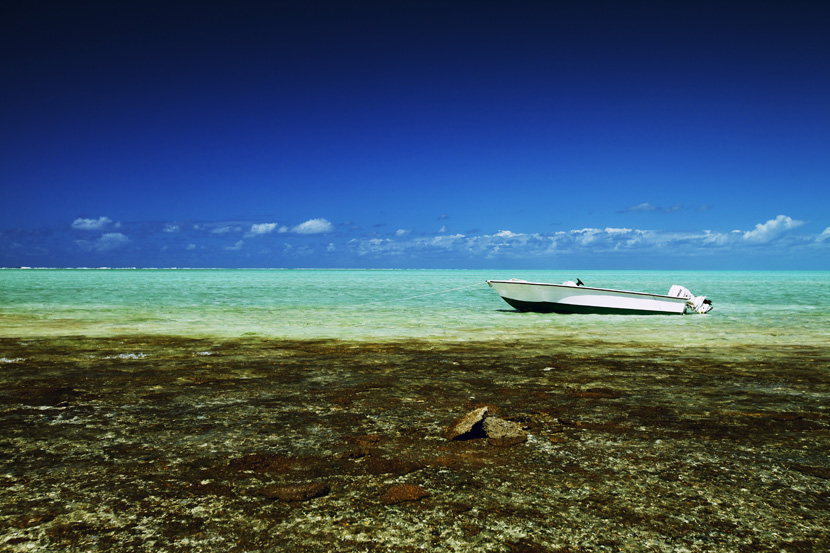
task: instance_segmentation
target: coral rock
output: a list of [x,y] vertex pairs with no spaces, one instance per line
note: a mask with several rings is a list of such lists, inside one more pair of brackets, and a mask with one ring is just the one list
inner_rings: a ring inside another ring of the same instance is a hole
[[453,422],[446,431],[446,439],[451,440],[467,439],[473,435],[486,415],[489,408],[485,406],[470,412],[461,418]]
[[382,503],[389,505],[403,502],[419,500],[430,495],[427,491],[417,485],[411,484],[404,484],[391,487],[381,498]]
[[527,439],[527,435],[519,424],[511,421],[507,421],[499,418],[489,417],[484,420],[483,424],[483,428],[488,438],[489,444],[497,446],[510,446],[525,442]]
[[328,494],[330,490],[329,485],[322,483],[309,483],[307,484],[283,485],[278,485],[274,484],[266,486],[260,489],[259,493],[269,499],[277,499],[288,502],[297,501],[304,501],[323,496]]

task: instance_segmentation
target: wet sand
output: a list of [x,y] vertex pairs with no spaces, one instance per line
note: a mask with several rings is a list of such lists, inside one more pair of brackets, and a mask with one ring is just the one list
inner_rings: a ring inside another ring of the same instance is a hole
[[[559,343],[402,341],[383,343],[247,339],[223,340],[131,336],[111,338],[0,339],[0,549],[7,551],[501,551],[505,552],[652,551],[830,551],[830,351],[812,347],[737,347],[703,350],[573,341]],[[499,418],[521,424],[528,439],[515,445],[501,445],[481,435],[449,441],[445,433],[452,421],[483,405]]]

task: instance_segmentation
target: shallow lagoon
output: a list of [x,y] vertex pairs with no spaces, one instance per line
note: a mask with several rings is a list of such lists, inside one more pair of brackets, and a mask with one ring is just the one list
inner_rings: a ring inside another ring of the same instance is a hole
[[[701,345],[763,344],[820,345],[830,342],[830,313],[822,307],[830,304],[830,272],[615,271],[405,271],[277,270],[0,270],[0,336],[31,336],[151,334],[234,337],[248,335],[294,339],[330,339],[365,340],[411,338],[424,339],[475,340],[532,338],[555,340],[572,337],[626,343],[636,342]],[[714,310],[708,317],[659,317],[555,316],[514,312],[484,281],[489,278],[518,278],[558,283],[578,276],[588,285],[666,294],[675,282],[714,300]]]

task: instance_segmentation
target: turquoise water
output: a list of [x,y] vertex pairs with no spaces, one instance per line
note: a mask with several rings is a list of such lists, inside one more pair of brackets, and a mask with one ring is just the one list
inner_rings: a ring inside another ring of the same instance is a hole
[[[824,307],[830,305],[830,272],[620,271],[495,271],[423,270],[401,271],[355,270],[98,270],[0,270],[0,336],[13,337],[140,334],[231,337],[251,335],[276,338],[369,340],[388,339],[425,339],[476,340],[536,338],[556,340],[584,338],[627,343],[659,343],[665,345],[821,345],[830,342],[830,316]],[[714,301],[714,310],[709,315],[653,316],[553,315],[515,312],[485,283],[486,279],[518,278],[556,283],[580,277],[587,285],[666,294],[671,284],[682,284],[698,295],[705,295]]]

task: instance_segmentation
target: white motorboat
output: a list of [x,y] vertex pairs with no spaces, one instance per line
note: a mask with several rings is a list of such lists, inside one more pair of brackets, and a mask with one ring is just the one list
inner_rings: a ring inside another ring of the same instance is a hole
[[600,288],[586,287],[579,279],[561,284],[531,282],[524,280],[512,279],[510,280],[487,280],[488,285],[495,289],[506,302],[519,311],[550,313],[617,314],[635,314],[640,315],[665,314],[708,313],[712,308],[712,303],[704,296],[695,296],[683,286],[673,285],[667,295]]

